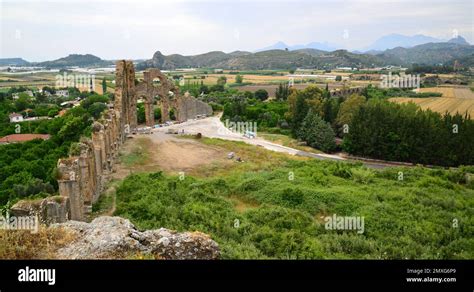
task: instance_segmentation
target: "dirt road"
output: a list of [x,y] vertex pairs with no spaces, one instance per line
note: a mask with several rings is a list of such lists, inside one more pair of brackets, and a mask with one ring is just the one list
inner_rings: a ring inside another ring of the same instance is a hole
[[[258,137],[258,132],[256,138],[251,139],[246,137],[239,133],[235,133],[225,127],[218,116],[217,116],[196,120],[192,120],[179,124],[177,124],[166,127],[155,129],[152,131],[157,134],[152,135],[154,136],[166,133],[169,129],[176,130],[181,133],[184,129],[184,134],[189,134],[193,135],[199,133],[206,137],[235,141],[241,141],[250,144],[262,147],[269,150],[278,152],[324,160],[345,161],[352,161],[337,155],[312,153],[276,144]],[[374,162],[363,162],[367,167],[376,168],[383,168],[391,166],[395,164]]]

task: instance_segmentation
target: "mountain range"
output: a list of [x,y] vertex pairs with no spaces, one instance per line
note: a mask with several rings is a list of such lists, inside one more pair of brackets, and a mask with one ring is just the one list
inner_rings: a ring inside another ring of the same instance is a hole
[[305,45],[300,44],[298,45],[290,46],[285,43],[281,41],[278,42],[270,46],[256,50],[255,52],[258,52],[272,50],[291,50],[310,49],[314,49],[326,51],[333,51],[337,49],[337,45],[332,45],[326,42],[322,43],[318,42],[312,42]]
[[470,66],[474,52],[474,46],[464,43],[462,38],[457,38],[446,42],[422,44],[407,48],[398,47],[381,52],[363,53],[356,53],[345,50],[337,50],[329,52],[321,50],[309,48],[295,50],[275,49],[252,53],[239,51],[227,54],[217,51],[199,55],[187,56],[176,54],[165,56],[159,51],[155,52],[152,58],[137,65],[138,70],[149,68],[158,68],[168,70],[179,68],[203,67],[239,70],[277,69],[308,68],[332,69],[336,67],[371,67],[391,65],[409,66],[414,63],[430,65],[443,64],[453,64],[456,59],[462,66]]
[[[420,34],[410,36],[399,34],[390,34],[381,37],[370,45],[362,49],[354,50],[357,53],[379,53],[385,50],[400,47],[408,48],[427,43],[434,43],[447,42],[444,40]],[[326,42],[312,42],[305,45],[296,45],[292,46],[280,41],[270,46],[255,50],[255,52],[278,49],[281,50],[286,50],[312,49],[316,49],[326,51],[332,51],[337,50],[340,46]],[[449,43],[454,41],[460,44],[469,44],[463,37],[459,36],[448,41]]]
[[[468,43],[460,36],[445,42],[433,42],[405,47],[399,46],[381,51],[375,49],[382,47],[382,44],[389,44],[402,43],[406,45],[411,45],[421,41],[432,40],[419,35],[407,39],[398,35],[392,35],[375,42],[371,50],[365,53],[357,52],[350,52],[346,50],[336,50],[328,51],[320,49],[305,47],[310,46],[317,47],[317,43],[310,43],[302,48],[296,49],[297,45],[289,48],[283,43],[278,44],[277,48],[255,52],[237,51],[226,53],[219,51],[212,51],[207,53],[189,56],[177,54],[165,55],[157,50],[151,59],[137,62],[137,70],[142,70],[148,68],[158,68],[166,70],[181,68],[218,68],[236,70],[311,68],[330,69],[337,67],[371,67],[391,65],[409,66],[414,63],[430,65],[439,64],[452,64],[457,60],[461,66],[472,66],[474,62],[474,47]],[[104,60],[96,56],[89,54],[83,55],[73,54],[66,57],[51,61],[35,63],[30,63],[20,58],[0,59],[0,65],[35,66],[50,68],[64,68],[76,66],[83,67],[99,67],[113,65],[113,61]],[[398,43],[394,41],[398,38]]]
[[99,67],[113,65],[115,62],[104,60],[91,54],[71,54],[67,56],[56,60],[41,62],[29,62],[21,58],[0,58],[0,66],[33,66],[49,68],[53,68],[80,67]]

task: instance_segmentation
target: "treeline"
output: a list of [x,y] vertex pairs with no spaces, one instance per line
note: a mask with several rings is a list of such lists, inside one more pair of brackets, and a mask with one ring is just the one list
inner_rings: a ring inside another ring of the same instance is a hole
[[442,74],[448,74],[457,71],[454,67],[453,65],[435,65],[417,64],[413,64],[410,68],[406,70],[406,74],[423,74],[427,73]]
[[424,111],[414,104],[397,104],[387,101],[388,97],[398,94],[404,90],[390,89],[379,89],[370,86],[363,91],[362,95],[354,94],[344,98],[328,98],[325,90],[310,86],[302,90],[296,90],[288,98],[289,110],[286,116],[289,121],[293,136],[305,142],[309,145],[329,153],[337,148],[335,142],[336,135],[343,138],[342,150],[353,155],[386,160],[446,166],[474,165],[474,123],[469,116],[460,114],[452,115],[448,113],[442,115],[429,110]]
[[292,92],[288,97],[289,110],[286,116],[290,122],[292,133],[294,137],[306,142],[310,146],[317,148],[326,152],[331,152],[336,149],[335,136],[340,126],[341,117],[337,116],[344,111],[339,111],[344,98],[330,98],[330,94],[328,88],[323,90],[313,85],[301,90],[292,90]]
[[442,115],[429,110],[423,111],[413,104],[397,104],[375,99],[363,104],[350,121],[348,134],[344,135],[343,150],[351,154],[387,160],[446,166],[474,165],[474,123],[468,115],[463,116],[459,114],[453,115],[448,114]]
[[[360,94],[355,94],[345,97],[331,98],[328,89],[322,89],[312,85],[302,90],[290,89],[286,101],[276,101],[262,102],[242,94],[220,100],[225,105],[222,120],[257,122],[257,126],[260,130],[289,134],[313,147],[326,152],[341,150],[353,155],[386,160],[446,166],[474,165],[474,126],[470,117],[461,114],[451,115],[447,113],[443,115],[429,111],[424,111],[414,104],[397,104],[387,101],[392,96],[407,96],[409,90],[393,88],[385,89],[368,86]],[[337,146],[336,137],[343,138],[343,145]],[[417,97],[424,97],[432,95],[431,93],[422,94],[412,93]],[[286,88],[282,86],[276,91],[287,92]]]
[[429,97],[440,97],[443,95],[438,92],[415,92],[411,89],[407,88],[379,88],[369,85],[362,91],[362,95],[364,95],[367,99],[374,98],[379,98],[404,97],[424,98]]

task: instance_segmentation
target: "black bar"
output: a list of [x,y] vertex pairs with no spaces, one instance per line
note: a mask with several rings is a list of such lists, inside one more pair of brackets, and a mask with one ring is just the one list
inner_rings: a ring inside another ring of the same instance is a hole
[[[90,291],[91,287],[126,288],[124,287],[139,288],[153,287],[164,285],[206,285],[203,283],[216,283],[224,281],[232,286],[257,281],[276,286],[283,284],[304,288],[309,284],[322,287],[374,289],[381,291],[390,288],[398,291],[474,291],[474,261],[448,260],[442,261],[432,260],[407,261],[351,260],[292,261],[288,260],[248,261],[230,261],[222,260],[216,261],[120,260],[44,260],[35,260],[31,261],[21,260],[7,261],[3,259],[0,263],[0,291],[66,291],[70,288]],[[28,267],[32,269],[55,269],[55,285],[50,285],[46,282],[18,282],[19,270]],[[432,282],[408,283],[406,278],[455,278],[455,282],[436,283]],[[422,271],[419,275],[412,271]]]

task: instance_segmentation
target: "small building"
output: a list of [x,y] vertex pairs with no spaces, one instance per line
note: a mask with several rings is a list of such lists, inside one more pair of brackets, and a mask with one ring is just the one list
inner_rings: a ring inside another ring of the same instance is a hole
[[36,139],[48,140],[51,136],[47,134],[11,134],[13,135],[8,135],[4,137],[0,138],[0,144],[4,144],[19,143],[30,141]]
[[23,122],[24,120],[22,115],[17,113],[13,113],[9,115],[10,123],[12,123]]

